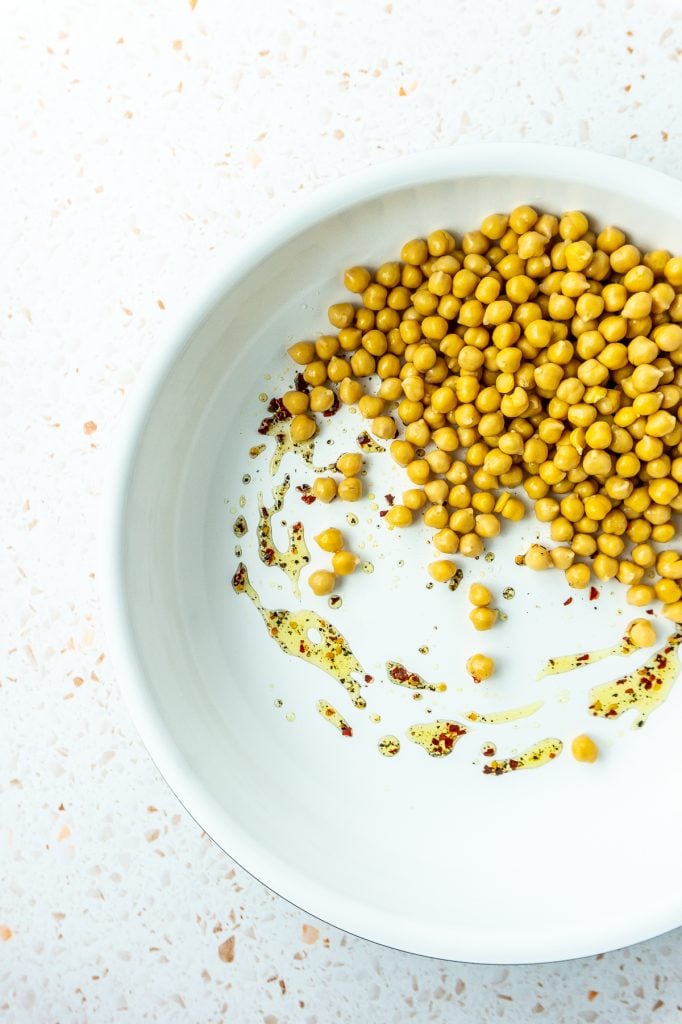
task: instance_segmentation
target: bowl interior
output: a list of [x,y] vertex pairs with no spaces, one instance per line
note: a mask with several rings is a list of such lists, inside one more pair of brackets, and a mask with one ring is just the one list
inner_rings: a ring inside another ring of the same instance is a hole
[[[254,255],[194,326],[160,377],[135,438],[120,521],[121,613],[135,666],[126,686],[145,739],[171,786],[210,835],[266,884],[313,913],[364,936],[417,952],[466,960],[521,961],[580,955],[646,937],[681,922],[678,878],[681,687],[641,730],[588,717],[585,696],[589,686],[622,674],[618,658],[573,676],[533,681],[541,660],[558,653],[615,643],[629,618],[620,593],[608,586],[592,605],[581,594],[566,608],[567,588],[552,574],[530,574],[514,565],[514,555],[544,533],[532,516],[494,541],[495,561],[464,564],[466,582],[457,592],[425,586],[424,565],[431,557],[423,527],[389,534],[378,514],[385,493],[400,494],[406,481],[387,456],[368,455],[366,485],[377,497],[351,505],[302,506],[294,486],[315,476],[299,458],[287,454],[275,478],[293,477],[281,516],[304,519],[314,568],[327,564],[311,540],[317,526],[338,525],[374,571],[348,580],[337,612],[304,591],[303,605],[335,623],[375,681],[365,689],[369,709],[358,712],[336,680],[285,654],[270,640],[257,609],[229,585],[241,547],[252,581],[266,608],[297,608],[287,577],[261,564],[255,552],[258,490],[270,505],[269,453],[248,457],[268,398],[291,386],[292,373],[282,352],[291,341],[324,333],[326,306],[343,298],[339,275],[344,266],[395,259],[403,241],[444,225],[461,234],[491,211],[527,202],[552,211],[582,208],[599,224],[618,223],[642,246],[680,248],[682,219],[641,170],[598,178],[587,154],[546,165],[530,157],[526,173],[486,156],[483,168],[461,168],[454,156],[436,172],[413,171],[387,186],[378,179],[356,202],[343,197]],[[544,698],[542,714],[508,726],[470,732],[449,758],[430,758],[404,738],[406,726],[475,709],[509,707]],[[546,768],[493,778],[482,774],[481,743],[493,739],[501,755],[551,735],[569,740],[586,729],[598,738],[605,755],[595,766],[576,765],[568,751]],[[509,621],[487,634],[475,634],[468,621],[467,584],[475,579],[488,580]],[[446,680],[449,690],[418,700],[384,680],[385,660],[398,660],[431,680]],[[346,412],[325,424],[315,452],[318,463],[354,446],[361,419]],[[467,680],[462,663],[476,649],[494,653],[501,667],[496,681],[477,689]],[[320,697],[333,704],[353,726],[353,738],[344,738],[316,714]],[[377,740],[387,732],[400,736],[403,750],[392,760],[377,755]],[[236,515],[245,514],[250,530],[242,539],[232,534]],[[500,593],[509,585],[517,595],[506,603]],[[347,525],[346,513],[357,512],[359,525]]]

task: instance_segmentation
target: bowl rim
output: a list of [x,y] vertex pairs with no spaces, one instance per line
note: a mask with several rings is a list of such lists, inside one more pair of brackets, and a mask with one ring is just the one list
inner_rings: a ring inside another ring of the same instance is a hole
[[126,603],[122,553],[128,493],[137,450],[154,402],[185,344],[219,300],[272,251],[326,217],[401,188],[478,175],[538,174],[553,181],[570,177],[578,183],[603,187],[606,180],[618,194],[628,195],[636,191],[657,196],[657,204],[682,208],[682,182],[661,172],[621,158],[578,148],[531,143],[489,143],[464,144],[388,160],[343,177],[289,202],[285,210],[258,227],[242,243],[231,243],[206,284],[188,299],[149,352],[125,402],[116,437],[107,450],[109,472],[102,499],[98,546],[98,583],[108,650],[115,668],[116,679],[133,723],[157,768],[182,805],[219,848],[264,885],[304,911],[329,924],[391,948],[441,959],[483,963],[541,963],[581,957],[619,948],[656,936],[681,925],[679,908],[672,906],[654,924],[643,910],[623,921],[591,921],[589,929],[558,936],[481,935],[453,926],[435,931],[395,915],[380,914],[307,878],[278,859],[275,853],[253,840],[205,790],[178,752],[172,735],[160,719],[146,684]]

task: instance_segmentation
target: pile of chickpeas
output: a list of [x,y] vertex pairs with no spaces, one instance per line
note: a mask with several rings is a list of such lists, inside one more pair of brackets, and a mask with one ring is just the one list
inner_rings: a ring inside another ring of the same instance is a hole
[[[376,437],[390,442],[391,456],[403,467],[411,485],[384,517],[390,527],[409,527],[417,514],[434,531],[430,541],[441,555],[477,556],[501,530],[503,520],[518,521],[527,513],[518,488],[524,489],[539,521],[547,524],[554,547],[533,546],[524,559],[531,568],[559,568],[574,589],[615,578],[628,587],[627,601],[641,607],[659,598],[666,618],[682,623],[682,558],[670,545],[677,536],[673,516],[682,509],[682,258],[663,250],[642,252],[617,226],[596,233],[580,210],[555,216],[521,205],[508,214],[494,213],[460,238],[443,229],[404,244],[398,261],[384,263],[373,271],[359,265],[345,270],[344,284],[357,300],[333,304],[327,313],[335,333],[292,345],[289,351],[310,391],[296,390],[285,395],[293,440],[306,441],[317,432],[315,413],[331,408],[335,393],[343,404],[355,405]],[[445,559],[437,559],[431,575],[445,581],[453,575]]]

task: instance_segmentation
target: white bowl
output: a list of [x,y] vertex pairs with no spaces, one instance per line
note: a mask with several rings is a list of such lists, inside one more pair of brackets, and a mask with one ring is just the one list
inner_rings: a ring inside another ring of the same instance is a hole
[[[460,232],[476,225],[484,214],[526,201],[552,211],[581,208],[601,223],[619,223],[644,246],[682,248],[682,185],[651,170],[594,153],[530,145],[480,145],[440,151],[374,168],[322,189],[250,241],[151,358],[128,405],[104,530],[104,594],[109,633],[122,690],[149,752],[178,797],[213,840],[274,891],[330,923],[387,945],[444,958],[489,962],[543,961],[591,954],[652,936],[682,923],[682,888],[679,883],[682,688],[636,733],[619,723],[588,720],[584,703],[566,697],[584,690],[583,680],[550,684],[546,728],[565,739],[588,726],[606,753],[596,766],[577,765],[568,753],[543,770],[489,778],[479,770],[480,736],[459,756],[434,760],[409,743],[393,760],[378,757],[375,744],[385,723],[414,721],[421,707],[377,678],[370,693],[385,722],[373,724],[355,710],[335,682],[271,644],[254,607],[229,586],[237,561],[231,527],[245,471],[267,484],[264,464],[246,456],[262,414],[258,392],[277,393],[290,340],[324,331],[326,306],[341,297],[340,270],[351,263],[374,264],[395,257],[403,240],[446,225]],[[388,657],[451,682],[433,717],[456,712],[471,703],[461,663],[483,640],[468,628],[466,594],[424,590],[425,537],[418,528],[399,537],[378,529],[372,549],[378,572],[348,581],[339,622],[365,666],[376,676]],[[528,521],[495,546],[497,561],[473,565],[474,572],[500,586],[514,579],[518,595],[508,627],[485,634],[485,645],[500,655],[504,670],[494,694],[510,706],[541,695],[533,677],[543,655],[614,640],[623,626],[621,598],[608,591],[598,612],[581,600],[559,615],[565,594],[555,578],[529,581],[513,564],[513,554],[536,535],[537,524]],[[251,574],[268,605],[296,606],[289,589],[278,588],[253,555],[253,515],[244,545]],[[352,720],[355,736],[344,740],[314,714],[317,698],[324,697]],[[532,721],[494,735],[500,749],[541,738]],[[315,523],[341,522],[346,510],[338,505],[308,511]],[[622,663],[587,670],[593,683],[621,673]],[[370,470],[383,485],[393,470],[375,457]],[[254,482],[245,487],[247,518],[254,510]],[[366,501],[360,508],[363,526],[378,515]],[[284,468],[309,479],[290,455]],[[427,640],[433,648],[430,661],[416,652]],[[302,513],[293,492],[288,498],[291,515]],[[312,601],[319,614],[330,614],[325,601]]]

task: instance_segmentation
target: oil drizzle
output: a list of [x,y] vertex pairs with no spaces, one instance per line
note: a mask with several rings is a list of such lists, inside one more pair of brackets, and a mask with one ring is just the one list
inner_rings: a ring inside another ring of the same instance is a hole
[[400,749],[400,744],[399,740],[395,735],[387,734],[378,740],[378,748],[383,757],[392,757],[396,756]]
[[332,724],[343,736],[352,737],[353,733],[352,729],[348,722],[344,719],[335,707],[323,700],[319,700],[317,704],[317,711],[324,719]]
[[447,688],[445,683],[427,683],[419,673],[409,671],[404,665],[394,661],[387,661],[386,666],[387,676],[392,683],[409,688],[413,690],[427,690],[433,692],[444,692]]
[[551,658],[547,662],[541,669],[536,677],[537,681],[549,675],[562,674],[595,663],[613,655],[622,656],[627,656],[637,649],[627,634],[619,642],[611,647],[598,649],[590,652],[585,652]]
[[499,760],[494,760],[483,766],[483,773],[498,775],[523,769],[537,768],[555,759],[561,752],[563,748],[562,740],[555,738],[547,738],[534,744],[516,757]]
[[631,709],[637,709],[638,714],[633,726],[641,727],[647,718],[668,696],[679,672],[680,666],[677,648],[682,640],[682,632],[670,636],[665,645],[661,648],[643,665],[628,675],[595,687],[590,692],[589,710],[593,716],[608,718],[616,718]]
[[371,438],[368,432],[364,431],[357,436],[357,443],[363,451],[373,453],[381,453],[386,451],[386,447],[379,444]]
[[545,702],[541,700],[515,708],[501,711],[484,713],[470,712],[463,716],[469,721],[489,725],[503,724],[529,717],[537,712]]
[[[310,610],[302,609],[295,612],[282,609],[271,610],[264,608],[249,579],[246,566],[242,561],[237,568],[232,580],[232,585],[236,593],[246,593],[261,615],[271,636],[285,653],[314,665],[341,683],[356,707],[365,708],[366,702],[360,691],[360,685],[352,676],[356,673],[363,674],[363,669],[344,638],[329,622]],[[316,629],[322,639],[318,643],[310,639],[309,632]]]
[[305,462],[312,466],[314,455],[314,439],[296,442],[291,439],[288,422],[291,418],[291,415],[284,406],[281,399],[271,399],[268,410],[272,415],[263,419],[258,429],[258,434],[274,437],[276,443],[270,464],[270,473],[274,477],[285,454],[289,452],[295,452],[303,458]]
[[241,537],[245,535],[248,531],[248,526],[246,520],[243,515],[239,515],[235,521],[233,525],[233,531],[236,536]]
[[275,546],[272,534],[272,519],[275,514],[281,511],[285,497],[290,485],[290,478],[288,473],[281,484],[272,488],[273,504],[269,509],[264,503],[262,492],[258,493],[259,517],[257,532],[259,557],[265,565],[278,567],[290,578],[295,596],[300,598],[300,574],[304,566],[310,562],[310,554],[305,541],[303,525],[299,520],[289,528],[289,544],[286,551],[281,551]]
[[433,722],[415,724],[407,729],[407,735],[412,742],[419,745],[432,757],[441,757],[450,755],[459,739],[468,732],[467,728],[462,724],[455,721],[445,720],[437,720]]

